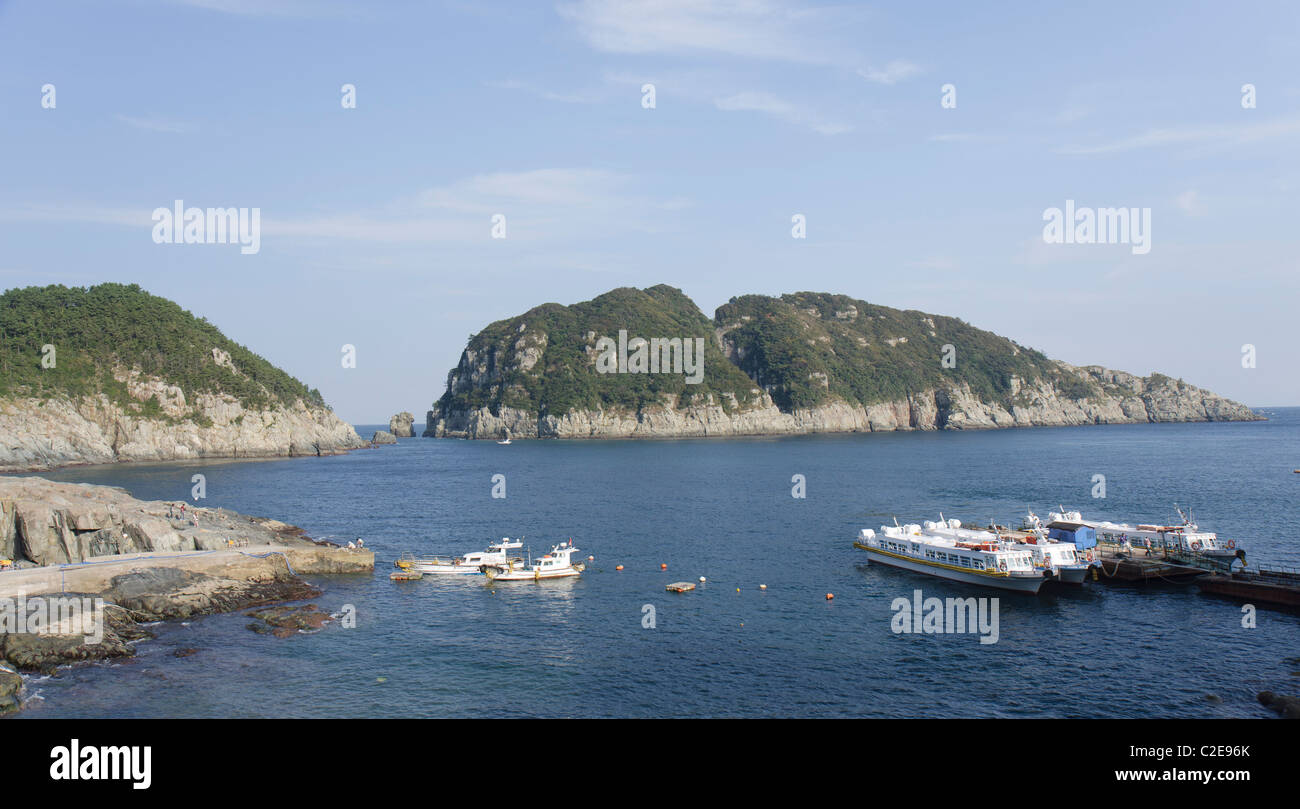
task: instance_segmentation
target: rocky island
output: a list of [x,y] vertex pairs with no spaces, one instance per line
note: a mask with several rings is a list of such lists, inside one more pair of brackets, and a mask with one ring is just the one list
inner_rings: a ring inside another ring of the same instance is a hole
[[38,287],[10,290],[0,297],[0,471],[38,470],[73,464],[334,454],[365,446],[367,442],[328,408],[320,394],[225,336],[212,324],[134,285],[104,284],[88,288]]
[[[486,438],[501,436],[583,438],[718,436],[829,432],[956,429],[1191,421],[1247,421],[1261,418],[1244,405],[1157,372],[1145,377],[1095,366],[1075,367],[955,318],[881,306],[840,295],[806,292],[773,297],[750,295],[731,299],[710,320],[678,289],[661,285],[645,289],[621,288],[572,306],[549,303],[490,325],[472,337],[447,380],[447,390],[428,414],[424,436]],[[600,373],[597,367],[609,342],[619,338],[619,351],[626,355],[628,338],[696,340],[703,349],[701,378],[691,380],[686,373]]]
[[[222,509],[197,508],[177,502],[138,501],[119,488],[52,482],[38,477],[0,477],[0,713],[18,707],[22,671],[50,671],[59,665],[134,655],[132,642],[149,636],[145,623],[315,598],[321,592],[300,577],[306,575],[373,572],[374,553],[312,540],[292,525]],[[95,637],[87,636],[81,623],[72,631],[47,622],[41,631],[20,626],[21,612],[39,599],[94,603]],[[276,611],[274,630],[320,625],[323,620],[311,607],[300,610],[303,617]]]

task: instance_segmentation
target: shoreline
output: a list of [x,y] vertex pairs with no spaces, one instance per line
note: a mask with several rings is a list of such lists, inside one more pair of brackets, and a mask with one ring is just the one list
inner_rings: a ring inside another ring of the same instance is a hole
[[[323,591],[302,576],[374,573],[374,552],[313,540],[295,525],[221,509],[197,508],[178,512],[175,503],[136,500],[119,487],[52,482],[42,478],[0,477],[0,559],[14,561],[12,569],[0,570],[0,715],[20,709],[26,674],[53,672],[63,665],[134,656],[134,642],[155,637],[146,624],[314,599]],[[290,624],[304,615],[281,616]],[[309,606],[293,611],[306,614],[316,608]]]

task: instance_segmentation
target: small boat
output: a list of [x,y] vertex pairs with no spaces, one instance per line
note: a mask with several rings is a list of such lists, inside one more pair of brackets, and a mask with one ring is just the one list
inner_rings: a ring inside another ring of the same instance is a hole
[[405,553],[393,564],[400,570],[432,574],[447,574],[474,575],[481,574],[483,565],[510,564],[522,564],[522,557],[512,557],[509,551],[523,547],[523,540],[511,541],[508,537],[501,540],[489,545],[486,551],[472,552],[457,557],[445,558],[441,557],[417,558],[410,553]]
[[571,556],[578,551],[571,538],[568,543],[553,546],[552,551],[529,565],[518,565],[511,563],[483,565],[483,571],[491,581],[521,581],[571,577],[579,576],[585,569],[585,564],[572,562]]
[[511,444],[511,440],[510,435],[508,430],[506,430],[504,439],[497,442],[500,445],[507,445]]
[[971,537],[963,539],[924,533],[920,524],[881,526],[880,535],[871,529],[862,529],[854,546],[866,551],[869,561],[946,579],[1002,589],[1036,594],[1052,573],[1034,567],[1032,554],[990,534],[991,539]]

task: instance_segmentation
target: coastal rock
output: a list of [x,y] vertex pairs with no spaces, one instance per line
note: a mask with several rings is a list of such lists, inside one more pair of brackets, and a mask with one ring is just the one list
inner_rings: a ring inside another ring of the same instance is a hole
[[398,443],[396,438],[392,433],[380,430],[375,432],[371,442],[374,445],[379,445],[394,444]]
[[15,670],[0,662],[0,715],[16,710],[20,707],[19,697],[23,684],[22,677]]
[[282,606],[256,611],[247,615],[259,620],[247,625],[247,628],[260,634],[270,634],[283,639],[299,632],[311,632],[319,630],[324,624],[332,620],[330,615],[320,610],[317,605],[309,604],[301,607]]
[[107,396],[100,394],[73,399],[65,397],[46,400],[30,398],[0,398],[0,433],[6,440],[0,444],[0,472],[34,470],[70,465],[141,461],[161,461],[224,457],[247,458],[337,454],[366,445],[353,428],[330,411],[298,400],[293,406],[277,404],[264,410],[248,410],[230,395],[205,394],[197,397],[189,412],[196,420],[170,421],[144,417],[110,402]]
[[395,437],[414,437],[414,432],[413,427],[414,421],[414,417],[412,413],[404,411],[393,416],[389,422],[389,430]]
[[[181,520],[180,503],[137,501],[120,488],[54,482],[34,477],[0,479],[0,527],[13,547],[20,568],[0,574],[0,599],[26,598],[27,609],[56,598],[75,598],[83,610],[38,631],[16,631],[9,622],[0,625],[0,713],[16,708],[21,671],[51,672],[60,665],[133,656],[135,641],[153,636],[140,624],[314,599],[321,591],[298,577],[302,575],[374,572],[374,553],[364,549],[347,549],[305,537],[301,529],[279,521],[242,515],[228,510],[187,507]],[[285,627],[312,629],[329,618],[310,607],[273,613]],[[63,566],[46,571],[26,554],[30,550],[46,565],[80,562],[96,551],[95,564]],[[186,553],[187,548],[211,546],[207,553]],[[94,615],[89,625],[77,616]]]
[[1257,696],[1258,701],[1263,705],[1270,708],[1280,714],[1285,718],[1300,719],[1300,698],[1292,696],[1275,694],[1269,691],[1261,691]]

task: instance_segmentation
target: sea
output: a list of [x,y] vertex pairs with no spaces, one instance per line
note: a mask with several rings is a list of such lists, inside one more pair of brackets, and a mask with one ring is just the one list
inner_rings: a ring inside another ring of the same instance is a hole
[[[361,540],[377,554],[373,575],[307,576],[323,593],[311,602],[344,618],[315,633],[279,638],[254,633],[242,612],[156,624],[131,659],[65,667],[52,676],[29,676],[23,718],[96,717],[1265,717],[1257,691],[1300,692],[1300,613],[1203,595],[1190,584],[1048,586],[1035,596],[983,589],[868,563],[852,544],[860,529],[940,518],[1017,526],[1027,510],[1081,510],[1086,518],[1148,523],[1176,520],[1175,504],[1247,551],[1249,564],[1300,566],[1300,408],[1271,408],[1262,422],[1134,425],[717,439],[484,441],[415,438],[335,457],[80,467],[43,473],[58,480],[121,486],[140,499],[191,499],[193,474],[205,475],[206,505],[279,519],[338,544]],[[399,554],[445,555],[477,550],[504,536],[521,539],[533,557],[571,539],[588,568],[579,579],[493,584],[481,575],[390,581]],[[986,598],[998,633],[904,631],[897,616],[916,598]],[[678,580],[698,584],[692,593],[666,592]],[[363,436],[387,425],[360,425]]]

